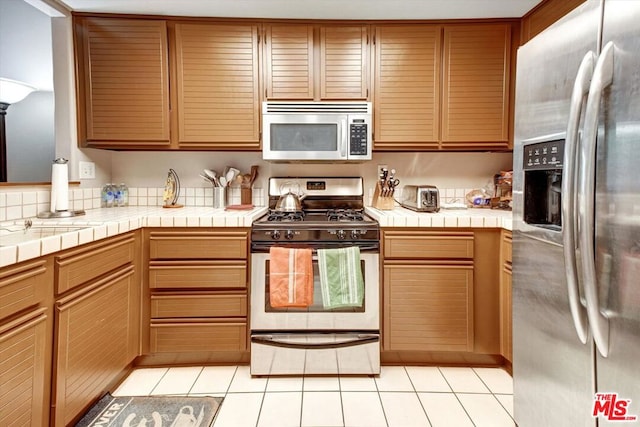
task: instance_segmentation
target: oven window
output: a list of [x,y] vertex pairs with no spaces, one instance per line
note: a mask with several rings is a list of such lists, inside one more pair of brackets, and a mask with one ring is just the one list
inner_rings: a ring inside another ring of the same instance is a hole
[[337,151],[338,137],[338,125],[335,123],[320,124],[292,123],[283,124],[279,123],[270,125],[271,151],[324,151],[333,152]]
[[[279,307],[275,308],[270,306],[270,290],[269,286],[270,280],[270,261],[266,259],[265,274],[265,312],[325,312],[329,313],[340,312],[346,312],[361,313],[365,312],[365,307],[367,296],[365,291],[362,306],[358,307],[345,307],[330,309],[324,309],[320,281],[320,277],[317,260],[313,259],[313,264],[314,290],[313,305],[304,308],[294,307]],[[361,271],[365,272],[365,261],[360,259]],[[365,275],[362,280],[366,280]]]

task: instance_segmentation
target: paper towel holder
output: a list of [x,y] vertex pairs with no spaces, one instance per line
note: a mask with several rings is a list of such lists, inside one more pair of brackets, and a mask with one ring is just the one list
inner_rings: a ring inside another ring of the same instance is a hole
[[[52,171],[51,194],[52,205],[50,210],[36,214],[38,218],[65,218],[77,216],[86,214],[84,210],[70,210],[67,208],[68,204],[68,175],[67,166],[68,160],[63,158],[56,158],[53,162]],[[64,201],[65,209],[54,209],[55,200],[53,199],[61,193],[67,198]],[[61,168],[57,176],[56,175],[56,168]],[[62,188],[55,188],[59,186]]]

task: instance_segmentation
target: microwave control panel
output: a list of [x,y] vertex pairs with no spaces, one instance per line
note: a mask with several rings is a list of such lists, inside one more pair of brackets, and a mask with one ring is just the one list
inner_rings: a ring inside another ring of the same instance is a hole
[[349,155],[367,155],[368,151],[368,126],[364,119],[354,119],[349,126]]

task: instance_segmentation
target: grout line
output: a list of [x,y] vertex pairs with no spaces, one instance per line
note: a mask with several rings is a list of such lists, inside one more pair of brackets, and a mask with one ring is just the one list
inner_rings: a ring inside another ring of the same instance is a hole
[[165,372],[164,373],[150,391],[148,395],[146,396],[152,396],[153,391],[156,389],[162,380],[167,374],[171,368],[166,368]]
[[188,396],[201,375],[204,369],[204,366],[200,366],[200,371],[189,388],[186,394]]
[[432,425],[431,421],[427,412],[419,396],[415,386],[408,371],[407,372],[406,366],[403,366],[403,369],[409,380],[414,390],[414,393],[426,417],[429,424],[430,425]]
[[439,367],[437,367],[438,370],[444,379],[445,381],[452,391],[456,399],[471,422],[475,427],[476,425],[473,419],[462,402],[460,400],[457,394],[453,389],[451,385],[446,377]]

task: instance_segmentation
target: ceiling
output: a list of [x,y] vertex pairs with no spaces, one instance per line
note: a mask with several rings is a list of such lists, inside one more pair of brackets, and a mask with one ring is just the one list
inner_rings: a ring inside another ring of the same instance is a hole
[[74,11],[137,14],[222,17],[259,18],[319,19],[455,19],[478,18],[520,18],[542,0],[54,0]]

